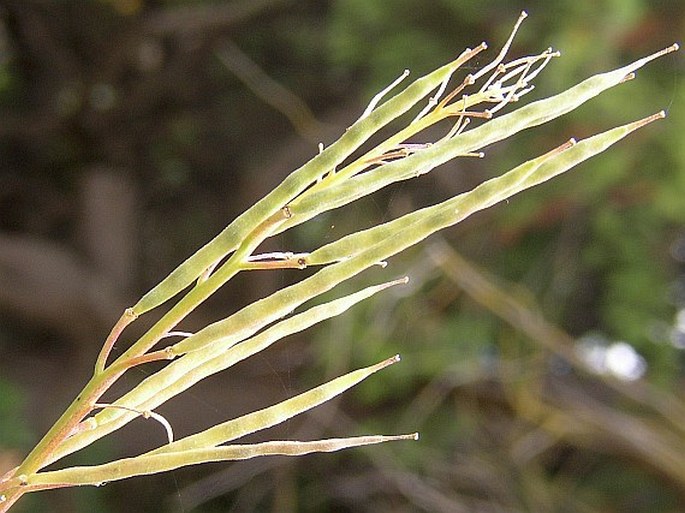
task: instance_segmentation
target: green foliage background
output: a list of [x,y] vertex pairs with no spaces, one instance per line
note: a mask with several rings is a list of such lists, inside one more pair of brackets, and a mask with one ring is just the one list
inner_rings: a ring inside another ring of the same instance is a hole
[[[675,512],[685,497],[685,477],[669,470],[659,450],[663,441],[671,454],[685,456],[685,434],[677,422],[683,389],[683,332],[677,330],[676,313],[685,307],[685,120],[682,54],[655,62],[635,79],[563,119],[489,149],[485,161],[462,161],[326,218],[282,241],[283,249],[306,250],[319,241],[455,194],[565,141],[666,109],[668,118],[566,176],[470,219],[443,237],[521,307],[541,312],[547,321],[574,338],[590,335],[631,344],[647,362],[647,372],[639,384],[608,382],[567,361],[466,294],[429,253],[441,238],[394,260],[376,275],[411,275],[410,293],[392,291],[307,336],[287,341],[236,376],[214,380],[183,403],[168,407],[180,431],[279,400],[331,376],[400,352],[405,360],[321,412],[288,425],[281,437],[420,430],[421,443],[305,458],[204,468],[90,490],[48,493],[18,506],[17,511],[96,511],[130,511],[135,496],[135,511],[456,511],[578,511]],[[316,141],[332,142],[361,111],[370,97],[407,67],[417,77],[485,39],[495,53],[522,8],[530,13],[511,53],[537,53],[549,45],[563,52],[536,81],[535,98],[555,93],[592,74],[615,67],[672,43],[685,33],[685,10],[680,2],[562,0],[555,2],[373,0],[232,2],[114,0],[6,1],[0,8],[0,202],[0,230],[4,235],[50,241],[72,252],[85,267],[90,262],[81,237],[81,184],[95,168],[106,167],[135,188],[135,251],[129,285],[120,294],[128,300],[139,295],[316,150]],[[67,328],[11,301],[13,291],[29,290],[21,278],[31,273],[2,268],[17,279],[5,281],[0,326],[0,456],[24,452],[64,407],[86,375],[118,308],[94,322]],[[320,136],[314,142],[239,80],[217,53],[231,40],[272,79],[294,92],[312,109]],[[214,300],[199,324],[289,281],[288,273],[251,277]],[[142,426],[103,451],[119,454],[145,444],[151,428]],[[654,412],[655,401],[628,400],[634,385],[674,407],[665,413]],[[651,435],[631,439],[633,420]],[[246,17],[230,16],[248,4],[255,10]],[[614,419],[621,418],[625,433],[611,432]],[[43,397],[49,383],[57,383],[48,402]],[[71,329],[86,333],[75,341]],[[202,18],[205,8],[218,14]]]

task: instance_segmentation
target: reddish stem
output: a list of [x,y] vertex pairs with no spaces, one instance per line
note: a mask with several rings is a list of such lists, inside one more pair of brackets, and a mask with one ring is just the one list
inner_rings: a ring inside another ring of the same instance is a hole
[[101,373],[104,371],[107,359],[114,345],[125,328],[138,317],[132,308],[127,308],[112,329],[110,333],[105,341],[96,361],[95,370],[96,375]]

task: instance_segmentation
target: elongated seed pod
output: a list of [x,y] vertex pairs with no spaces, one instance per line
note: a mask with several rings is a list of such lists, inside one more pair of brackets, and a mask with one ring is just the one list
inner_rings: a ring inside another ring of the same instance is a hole
[[349,448],[395,441],[419,440],[418,432],[400,435],[374,435],[344,438],[338,438],[310,441],[272,441],[253,444],[241,444],[135,457],[118,460],[100,465],[71,467],[66,469],[38,473],[27,479],[24,485],[27,490],[57,488],[68,486],[82,486],[86,485],[99,486],[109,482],[137,476],[159,473],[201,463],[242,460],[260,456],[281,455],[296,456],[319,452],[332,452]]
[[295,218],[301,223],[323,212],[340,207],[398,181],[406,180],[425,173],[454,158],[471,153],[528,128],[532,128],[571,111],[602,92],[623,82],[626,77],[652,60],[677,49],[677,44],[672,46],[613,71],[596,75],[557,95],[531,103],[512,112],[493,119],[474,129],[415,153],[403,159],[392,162],[338,184],[333,189],[323,189],[303,197],[291,206]]
[[[421,219],[438,215],[452,216],[457,215],[467,215],[463,205],[471,195],[476,194],[474,189],[438,204],[414,211],[394,220],[378,225],[368,229],[353,233],[311,252],[306,259],[307,265],[320,265],[347,260],[365,249],[375,245],[396,234],[403,233]],[[483,188],[489,183],[488,189],[497,191],[499,187],[517,180],[521,175],[535,172],[548,156],[541,156],[520,165],[501,176],[492,179],[476,187]]]
[[460,221],[474,213],[512,196],[521,191],[548,180],[587,159],[601,152],[633,131],[648,123],[664,117],[663,111],[646,118],[618,127],[578,142],[574,141],[565,148],[547,154],[522,164],[502,175],[491,179],[471,190],[441,203],[412,212],[392,221],[361,231],[349,235],[313,251],[306,259],[308,265],[320,265],[333,262],[348,260],[358,253],[387,239],[398,233],[402,233],[405,239],[409,233],[417,230],[419,223],[425,224],[427,219],[431,219],[433,224],[426,236],[442,228]]
[[149,454],[155,454],[175,452],[204,447],[213,447],[279,424],[299,414],[309,410],[339,395],[376,372],[399,361],[399,356],[395,356],[373,366],[351,372],[317,387],[267,408],[253,412],[217,425],[199,433],[184,438],[170,444],[165,445]]
[[[220,371],[264,349],[281,338],[306,329],[314,324],[338,315],[367,298],[392,286],[408,282],[407,277],[394,281],[369,287],[347,296],[319,305],[279,322],[258,335],[226,351],[217,351],[212,358],[207,358],[207,354],[197,352],[191,353],[172,363],[166,368],[145,380],[133,390],[116,402],[117,406],[129,407],[154,402],[160,404],[180,393],[204,378]],[[97,428],[76,434],[64,442],[53,454],[51,462],[73,452],[122,426],[135,417],[135,414],[120,410],[105,410],[94,416],[94,424]]]
[[[422,213],[426,217],[410,224],[408,229],[402,232],[403,237],[385,237],[366,247],[352,257],[324,268],[313,276],[246,307],[229,318],[211,325],[196,334],[192,343],[188,343],[185,349],[196,351],[183,358],[196,367],[210,360],[235,343],[236,338],[225,333],[242,333],[239,339],[244,340],[248,335],[293,310],[296,306],[330,289],[339,283],[419,241],[438,230],[455,223],[464,218],[468,212],[473,212],[520,190],[538,183],[544,178],[525,180],[517,189],[505,181],[512,180],[510,176],[499,183],[499,194],[488,193],[488,188],[498,189],[497,182],[490,181],[475,189],[472,195],[458,197],[461,204],[450,204],[442,209]],[[634,123],[591,138],[563,152],[564,159],[545,162],[546,172],[540,175],[550,177],[563,171],[577,162],[598,152],[622,137],[640,124]],[[172,385],[178,377],[176,362],[172,363],[143,382],[131,393],[137,393],[147,388],[147,395],[154,395],[154,390],[163,390]],[[651,56],[611,74],[611,83],[648,61]],[[153,410],[157,405],[153,397],[145,402],[144,408]],[[558,116],[570,108],[567,104],[564,109],[556,111]],[[536,112],[536,119],[543,119],[545,115]],[[131,407],[138,408],[143,406],[132,401]],[[119,427],[135,417],[131,414]],[[563,93],[552,98],[564,98]],[[70,445],[71,439],[64,443]],[[193,371],[185,368],[186,373]],[[425,151],[434,151],[434,147]],[[422,152],[410,158],[426,153]],[[599,94],[594,89],[592,94]]]
[[[531,187],[561,173],[580,162],[602,151],[645,123],[663,117],[663,112],[648,118],[613,129],[584,140],[563,151],[546,155],[517,167],[508,173],[485,182],[472,191],[390,222],[340,241],[341,254],[347,251],[345,245],[364,249],[320,270],[317,274],[246,307],[229,318],[209,326],[196,334],[192,345],[195,350],[149,377],[121,399],[120,404],[139,409],[154,409],[165,400],[167,393],[157,394],[161,391],[174,390],[177,394],[182,391],[177,382],[194,369],[215,358],[236,343],[236,338],[243,339],[248,335],[235,335],[243,330],[256,331],[255,318],[267,324],[295,308],[299,304],[329,290],[334,286],[380,261],[413,245],[439,230],[457,223],[469,215],[526,188]],[[62,455],[70,453],[130,421],[135,415],[111,410],[101,412],[102,421],[112,423],[98,432],[85,432],[74,436],[64,444],[66,451]],[[402,233],[402,237],[387,235]],[[191,381],[195,382],[199,377],[194,375]],[[315,251],[311,257],[318,258]]]
[[134,314],[139,315],[160,305],[194,282],[205,270],[234,250],[247,235],[327,172],[334,169],[377,131],[407,111],[437,87],[458,68],[486,46],[482,45],[474,50],[466,50],[454,61],[416,80],[404,90],[353,124],[337,141],[317,155],[307,163],[287,176],[280,185],[233,221],[211,241],[181,264],[156,286],[143,296],[132,308]]

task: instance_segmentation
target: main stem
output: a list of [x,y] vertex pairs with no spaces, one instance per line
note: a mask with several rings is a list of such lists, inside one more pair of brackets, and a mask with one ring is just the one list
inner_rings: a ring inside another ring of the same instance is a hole
[[271,233],[273,229],[290,216],[289,211],[286,210],[275,218],[271,218],[255,229],[251,235],[236,251],[230,260],[207,281],[194,288],[141,339],[121,357],[106,369],[104,365],[109,350],[125,325],[118,329],[115,336],[110,335],[96,366],[95,373],[80,393],[15,471],[12,478],[0,484],[0,497],[5,498],[0,504],[0,513],[6,512],[26,492],[21,483],[43,467],[57,448],[77,427],[80,422],[88,415],[104,392],[129,368],[147,360],[139,358],[165,333],[214,292],[238,271],[246,257]]
[[59,445],[64,440],[74,431],[81,420],[87,416],[100,396],[129,368],[118,364],[111,367],[100,374],[92,377],[81,392],[64,412],[16,470],[12,479],[0,484],[0,496],[6,491],[4,496],[5,501],[0,503],[0,513],[7,512],[11,506],[25,493],[23,486],[16,486],[16,480],[21,481],[42,468],[49,457]]
[[249,255],[282,224],[291,218],[291,213],[287,205],[254,229],[251,233],[224,264],[204,281],[198,284],[193,288],[156,323],[151,329],[116,360],[115,364],[144,354],[191,312],[221,287],[236,274],[240,272]]

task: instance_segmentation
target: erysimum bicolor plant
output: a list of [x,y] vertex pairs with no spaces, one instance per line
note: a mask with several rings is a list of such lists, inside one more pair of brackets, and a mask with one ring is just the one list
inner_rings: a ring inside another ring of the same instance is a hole
[[[275,425],[331,399],[380,370],[399,361],[399,356],[359,369],[275,405],[224,422],[180,439],[174,439],[173,426],[154,409],[203,379],[253,355],[285,337],[340,314],[368,297],[407,282],[407,277],[369,287],[349,295],[300,309],[335,287],[431,235],[521,191],[548,180],[603,151],[632,132],[665,116],[663,111],[578,141],[572,139],[462,194],[379,225],[346,236],[310,251],[255,252],[266,239],[274,236],[396,182],[415,178],[456,157],[482,157],[481,148],[563,115],[610,88],[634,78],[634,72],[652,60],[678,49],[676,44],[619,69],[593,76],[557,95],[534,102],[502,115],[498,111],[516,102],[533,88],[531,82],[559,54],[549,48],[538,54],[507,60],[507,53],[518,27],[526,16],[523,12],[506,43],[493,61],[474,73],[454,78],[462,66],[487,49],[485,42],[463,52],[453,61],[415,81],[385,101],[410,74],[407,70],[375,97],[361,115],[338,140],[295,171],[123,313],[102,346],[91,379],[22,463],[0,479],[0,512],[6,512],[25,493],[64,487],[91,485],[207,462],[225,461],[272,455],[300,455],[399,440],[417,440],[419,434],[379,435],[306,441],[266,441],[259,443],[236,443],[241,437]],[[238,273],[261,269],[316,268],[316,272],[194,333],[181,332],[183,319]],[[136,456],[95,465],[60,468],[54,463],[119,429],[139,416],[155,419],[165,427],[168,440],[163,446]],[[160,320],[115,360],[109,356],[124,329],[144,313],[174,301]],[[101,396],[130,369],[157,361],[167,363],[112,403],[101,402]],[[444,121],[452,122],[441,138],[431,141],[420,140],[426,129]],[[393,122],[400,125],[390,136],[369,148],[369,139]]]

